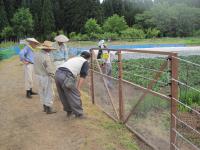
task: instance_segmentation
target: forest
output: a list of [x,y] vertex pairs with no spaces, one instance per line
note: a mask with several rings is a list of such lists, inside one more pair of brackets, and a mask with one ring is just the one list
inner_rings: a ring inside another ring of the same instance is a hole
[[33,36],[41,40],[47,39],[51,39],[56,35],[61,33],[67,35],[70,39],[79,40],[95,40],[104,38],[105,39],[137,39],[161,37],[185,37],[200,36],[200,0],[124,0],[104,0],[101,2],[98,0],[0,0],[0,36],[1,41],[6,40],[16,40],[27,37]]

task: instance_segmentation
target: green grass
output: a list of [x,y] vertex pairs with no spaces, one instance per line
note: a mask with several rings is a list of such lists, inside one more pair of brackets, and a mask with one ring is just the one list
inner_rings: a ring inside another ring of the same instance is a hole
[[[138,150],[138,148],[132,138],[131,138],[129,133],[125,131],[127,130],[124,125],[114,122],[110,122],[110,121],[108,122],[104,122],[101,124],[103,128],[107,131],[108,136],[110,136],[110,138],[115,138],[119,140],[118,142],[120,145],[128,150]],[[109,149],[107,150],[114,150],[114,148],[112,144],[109,144],[105,146]]]
[[8,47],[16,45],[18,43],[12,42],[2,42],[4,43],[0,43],[0,48],[8,48]]

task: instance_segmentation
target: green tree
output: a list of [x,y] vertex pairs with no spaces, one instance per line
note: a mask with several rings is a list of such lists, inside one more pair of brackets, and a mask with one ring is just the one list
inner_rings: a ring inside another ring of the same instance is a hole
[[50,34],[54,31],[55,27],[55,23],[53,11],[52,4],[50,0],[44,0],[43,4],[41,21],[41,27],[43,35],[43,37],[48,39],[49,37],[50,39]]
[[8,22],[6,13],[4,4],[3,0],[0,0],[0,31],[6,26],[8,25]]
[[87,34],[94,33],[101,33],[101,28],[99,24],[98,25],[96,19],[87,19],[89,20],[85,23],[84,27],[85,31]]
[[121,31],[122,31],[128,28],[128,26],[123,16],[121,17],[115,14],[115,15],[112,16],[108,18],[105,22],[103,26],[104,31],[107,32],[115,33],[119,34],[120,32]]
[[83,32],[84,30],[84,26],[86,22],[89,18],[94,18],[98,21],[96,22],[101,22],[102,18],[101,9],[99,0],[65,0],[65,5],[64,3],[65,8],[64,9],[64,13],[65,15],[63,20],[64,28],[67,32],[67,33],[76,32]]
[[36,37],[41,37],[43,33],[42,31],[41,20],[42,4],[42,0],[33,0],[31,4],[31,12],[33,16],[34,23],[34,27],[33,31],[34,29],[33,35],[38,36]]
[[25,8],[21,8],[19,9],[18,9],[16,13],[14,15],[12,19],[13,26],[14,32],[15,32],[17,37],[21,38],[29,35],[33,29],[33,22],[32,15],[27,7],[25,10]]
[[8,40],[12,37],[14,36],[14,32],[12,27],[8,26],[6,27],[2,30],[1,35],[2,37]]

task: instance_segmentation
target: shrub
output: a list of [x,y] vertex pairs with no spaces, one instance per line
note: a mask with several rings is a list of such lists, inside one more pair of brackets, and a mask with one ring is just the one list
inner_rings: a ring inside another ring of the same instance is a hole
[[153,28],[150,28],[146,30],[146,38],[153,38],[157,37],[160,33],[160,30],[159,30],[155,28],[151,29]]
[[69,35],[70,39],[75,40],[89,40],[90,39],[88,35],[86,34],[79,34],[81,33],[76,34],[75,32],[71,32]]
[[137,39],[141,38],[145,38],[145,34],[143,30],[139,29],[131,28],[129,28],[121,32],[121,38],[137,38]]
[[84,29],[85,31],[88,35],[91,34],[101,33],[102,31],[102,30],[99,24],[96,23],[98,22],[94,19],[91,19],[87,20],[87,21],[84,26]]
[[101,39],[104,39],[115,40],[119,39],[119,35],[116,33],[105,32],[105,33],[100,36],[102,36]]
[[120,32],[126,29],[127,27],[128,29],[128,26],[123,16],[121,17],[115,14],[114,15],[108,18],[105,22],[103,26],[104,31],[107,32],[115,33],[120,34]]
[[200,37],[200,30],[196,30],[195,32],[194,30],[193,36],[198,37]]
[[13,36],[14,36],[14,32],[12,27],[8,26],[3,29],[1,34],[2,38],[8,39]]

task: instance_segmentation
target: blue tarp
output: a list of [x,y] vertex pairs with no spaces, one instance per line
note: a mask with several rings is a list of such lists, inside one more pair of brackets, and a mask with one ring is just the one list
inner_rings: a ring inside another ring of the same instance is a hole
[[[187,45],[181,44],[143,44],[139,45],[112,45],[108,46],[108,48],[115,49],[132,49],[143,48],[147,48],[164,47],[184,47]],[[0,48],[0,59],[10,58],[10,57],[14,55],[18,55],[20,51],[20,50],[19,46],[15,45],[17,46],[14,46],[6,48]],[[90,48],[93,48],[91,47],[80,48],[74,47],[69,47],[69,53],[71,56],[75,56],[79,55],[82,51],[89,51]]]

